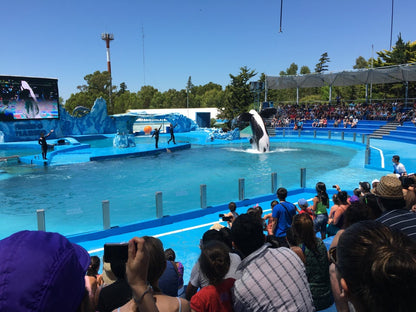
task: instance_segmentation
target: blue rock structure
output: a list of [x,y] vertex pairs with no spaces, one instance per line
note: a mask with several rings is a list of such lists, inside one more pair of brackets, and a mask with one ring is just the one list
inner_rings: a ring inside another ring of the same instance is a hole
[[[97,98],[90,112],[84,111],[81,117],[76,117],[72,116],[61,106],[59,119],[25,120],[2,122],[0,124],[0,142],[34,141],[39,139],[41,132],[49,132],[52,128],[54,131],[48,139],[55,139],[76,135],[109,134],[118,133],[113,142],[114,146],[123,148],[134,146],[133,130],[133,126],[137,118],[153,120],[157,119],[166,121],[174,125],[174,133],[188,132],[193,131],[198,129],[196,122],[179,113],[161,114],[148,114],[144,112],[120,114],[109,116],[107,114],[107,106],[106,101],[102,98]],[[207,128],[207,141],[216,139],[229,140],[240,139],[240,134],[238,129],[228,132],[223,132],[222,129],[211,129]]]
[[[174,126],[174,132],[188,132],[196,130],[198,126],[195,121],[192,120],[183,115],[178,113],[162,114],[148,114],[145,112],[136,112],[138,113],[128,112],[130,113],[120,115],[116,115],[117,118],[121,117],[134,116],[137,120],[137,118],[144,119],[149,119],[153,120],[155,119],[166,120]],[[131,133],[132,126],[131,124],[131,128],[127,129],[123,129],[118,126],[118,130]]]
[[121,133],[118,131],[116,135],[113,140],[113,146],[119,148],[135,147],[136,146],[134,138],[134,135]]
[[239,128],[235,128],[235,129],[231,131],[225,132],[220,128],[211,128],[207,129],[207,131],[208,135],[207,136],[207,141],[214,141],[215,139],[228,140],[235,140],[240,139],[240,133]]

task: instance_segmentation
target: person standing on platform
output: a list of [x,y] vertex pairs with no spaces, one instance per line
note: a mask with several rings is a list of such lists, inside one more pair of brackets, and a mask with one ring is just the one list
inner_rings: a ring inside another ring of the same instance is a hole
[[47,160],[47,144],[46,137],[47,137],[52,133],[54,132],[53,128],[46,136],[44,132],[41,132],[40,137],[38,141],[38,144],[41,145],[42,152],[42,156],[43,160]]
[[173,139],[173,143],[176,144],[175,139],[174,133],[174,129],[177,125],[177,123],[174,127],[171,122],[170,124],[170,129],[169,127],[170,135],[170,139],[168,141],[168,145]]
[[407,175],[407,173],[405,167],[401,162],[400,164],[400,158],[398,155],[394,155],[392,158],[393,165],[394,169],[393,173],[394,173],[400,176]]
[[162,125],[160,125],[159,129],[155,128],[153,133],[152,136],[153,137],[155,137],[155,148],[158,149],[158,144],[160,132]]

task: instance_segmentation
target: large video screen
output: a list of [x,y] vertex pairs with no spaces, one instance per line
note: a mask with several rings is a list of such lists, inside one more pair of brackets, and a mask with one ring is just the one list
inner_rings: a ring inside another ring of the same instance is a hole
[[32,120],[35,119],[54,119],[59,118],[59,106],[58,83],[57,79],[30,77],[4,76],[0,76],[0,121]]

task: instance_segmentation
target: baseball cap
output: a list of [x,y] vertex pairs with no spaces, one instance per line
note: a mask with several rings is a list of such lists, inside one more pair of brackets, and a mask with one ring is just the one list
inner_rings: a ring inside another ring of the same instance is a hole
[[302,198],[298,200],[298,205],[300,206],[304,206],[308,205],[308,202],[303,198]]
[[359,201],[359,197],[355,195],[354,195],[349,198],[349,199],[351,203]]
[[20,231],[0,241],[0,294],[0,311],[76,311],[85,295],[85,274],[90,262],[90,257],[87,251],[79,245],[71,243],[68,239],[57,233],[38,231]]

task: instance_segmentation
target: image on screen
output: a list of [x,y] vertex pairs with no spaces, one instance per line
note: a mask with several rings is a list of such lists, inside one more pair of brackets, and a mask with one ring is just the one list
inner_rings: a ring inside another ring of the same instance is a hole
[[0,76],[0,121],[32,120],[35,119],[54,119],[59,118],[59,100],[57,79],[30,77],[4,76]]

